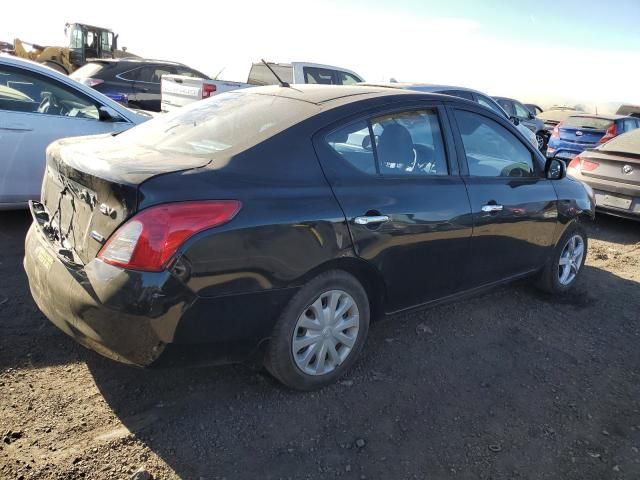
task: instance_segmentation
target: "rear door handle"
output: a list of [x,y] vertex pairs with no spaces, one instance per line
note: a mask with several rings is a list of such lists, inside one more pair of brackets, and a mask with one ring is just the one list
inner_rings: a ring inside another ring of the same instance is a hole
[[503,209],[503,205],[489,204],[481,207],[482,212],[489,212],[487,213],[502,211]]
[[389,221],[389,217],[385,215],[377,215],[373,216],[363,216],[355,217],[354,223],[360,225],[369,225],[383,223]]

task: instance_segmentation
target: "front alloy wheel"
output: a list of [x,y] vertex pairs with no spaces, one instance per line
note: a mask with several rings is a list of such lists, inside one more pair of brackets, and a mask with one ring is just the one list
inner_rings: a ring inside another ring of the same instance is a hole
[[566,229],[544,266],[537,276],[537,286],[548,293],[557,294],[562,294],[570,290],[576,283],[578,277],[583,269],[588,249],[588,238],[583,228],[579,223],[575,222]]
[[584,242],[581,236],[577,234],[570,237],[563,248],[559,259],[558,272],[558,277],[559,283],[566,286],[571,284],[576,277],[582,264],[584,253]]

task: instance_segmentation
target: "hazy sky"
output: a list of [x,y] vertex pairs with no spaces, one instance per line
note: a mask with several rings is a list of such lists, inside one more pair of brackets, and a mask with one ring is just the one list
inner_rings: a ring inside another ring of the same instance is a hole
[[334,64],[352,69],[370,81],[387,80],[391,77],[404,81],[454,84],[476,88],[491,94],[509,96],[546,105],[554,103],[582,103],[587,105],[613,103],[640,103],[640,0],[616,0],[610,3],[596,0],[538,0],[531,2],[497,0],[395,1],[367,0],[310,2],[301,0],[255,1],[113,1],[93,4],[85,1],[32,0],[22,8],[4,8],[0,20],[0,39],[10,41],[15,37],[38,43],[64,44],[64,22],[78,21],[111,28],[120,35],[118,44],[141,56],[181,61],[212,75],[223,69],[222,79],[245,81],[251,62],[263,58],[276,62],[301,61]]

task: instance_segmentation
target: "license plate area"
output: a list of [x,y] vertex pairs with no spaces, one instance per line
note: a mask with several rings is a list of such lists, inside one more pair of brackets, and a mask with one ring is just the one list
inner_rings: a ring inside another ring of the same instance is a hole
[[632,198],[624,196],[607,193],[596,193],[596,204],[603,206],[610,207],[627,210],[631,207],[632,202]]

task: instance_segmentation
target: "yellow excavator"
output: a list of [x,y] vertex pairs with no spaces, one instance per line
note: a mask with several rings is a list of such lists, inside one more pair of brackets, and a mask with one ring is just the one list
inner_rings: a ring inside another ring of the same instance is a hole
[[80,23],[66,23],[65,32],[68,39],[68,46],[64,47],[52,46],[44,46],[15,39],[13,43],[0,42],[0,50],[19,57],[42,63],[63,73],[69,74],[87,63],[90,58],[109,58],[138,57],[128,52],[125,48],[118,50],[117,45],[118,35],[114,34],[112,30]]

